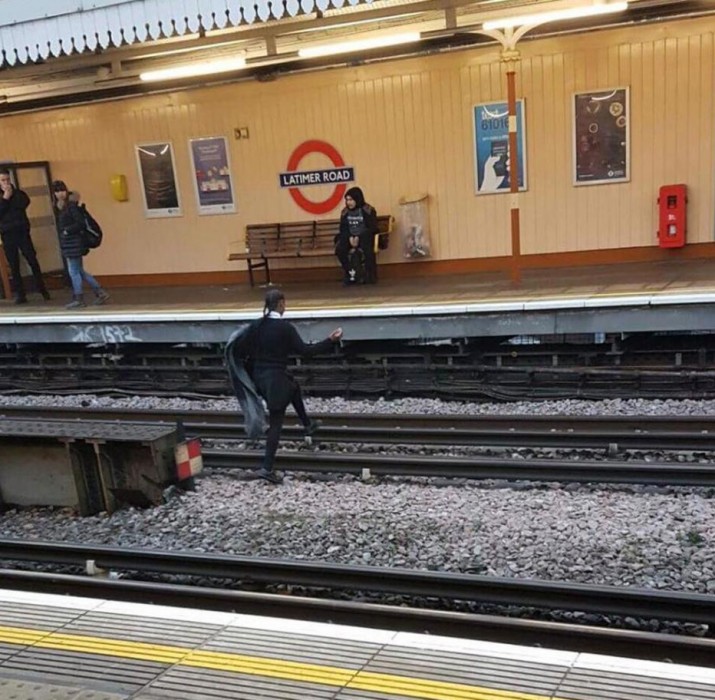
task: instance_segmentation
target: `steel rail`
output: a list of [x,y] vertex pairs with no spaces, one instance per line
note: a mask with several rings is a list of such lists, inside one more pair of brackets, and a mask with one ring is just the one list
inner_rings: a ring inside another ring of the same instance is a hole
[[218,611],[367,627],[522,645],[567,649],[576,652],[615,655],[652,660],[709,666],[715,654],[715,640],[666,634],[604,628],[560,622],[538,621],[487,615],[302,597],[172,584],[142,582],[0,569],[0,587],[14,590],[107,599],[128,602],[186,607]]
[[[323,441],[398,444],[470,445],[489,446],[535,446],[570,448],[708,450],[715,450],[715,419],[704,417],[631,416],[627,417],[599,416],[432,416],[365,414],[316,414],[324,423],[318,437]],[[53,420],[122,420],[156,422],[182,422],[188,435],[209,439],[245,440],[241,414],[220,411],[60,408],[0,406],[0,417]],[[285,429],[286,437],[302,437],[300,426],[288,424]]]
[[346,565],[317,561],[311,562],[188,552],[171,552],[61,543],[0,539],[0,559],[80,566],[92,561],[96,567],[107,570],[139,571],[163,574],[223,578],[261,584],[292,585],[323,589],[369,591],[378,593],[477,602],[481,604],[508,605],[579,611],[598,614],[653,618],[711,625],[715,623],[715,595],[539,580],[527,580],[456,573]]
[[[376,476],[418,476],[451,478],[537,481],[617,483],[702,487],[715,487],[715,464],[590,461],[546,459],[483,458],[455,456],[441,457],[417,455],[384,455],[304,451],[300,452],[277,452],[276,459],[278,469],[301,472],[323,473],[328,472],[363,475],[365,470]],[[204,468],[255,469],[260,468],[263,452],[255,450],[228,450],[203,448],[202,452]]]

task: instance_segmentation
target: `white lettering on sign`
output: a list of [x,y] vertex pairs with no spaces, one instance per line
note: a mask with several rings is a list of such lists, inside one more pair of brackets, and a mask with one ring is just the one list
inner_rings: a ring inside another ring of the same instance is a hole
[[72,325],[71,328],[74,334],[71,342],[98,343],[114,343],[137,342],[143,342],[142,339],[136,336],[131,326],[125,325],[86,325],[80,326]]
[[281,187],[299,187],[312,185],[331,184],[354,181],[354,169],[351,167],[342,168],[313,171],[293,172],[284,172],[279,175]]

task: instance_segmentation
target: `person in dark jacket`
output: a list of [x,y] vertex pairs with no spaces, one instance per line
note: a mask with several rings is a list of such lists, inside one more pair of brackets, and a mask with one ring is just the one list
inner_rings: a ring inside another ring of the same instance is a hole
[[104,304],[109,298],[109,294],[103,289],[92,275],[84,269],[83,258],[89,251],[84,238],[84,233],[86,226],[84,215],[79,205],[79,196],[75,193],[69,191],[65,183],[59,179],[52,183],[55,199],[57,224],[59,233],[61,253],[66,260],[73,291],[72,301],[66,305],[66,309],[76,309],[85,307],[83,292],[83,281],[86,281],[95,294],[94,305]]
[[375,237],[378,233],[377,215],[375,208],[366,202],[362,190],[358,187],[352,187],[345,193],[345,207],[341,213],[339,232],[336,237],[335,253],[344,271],[343,283],[347,285],[354,282],[350,275],[350,267],[349,258],[351,248],[358,248],[362,250],[365,262],[365,283],[377,283],[377,263],[374,249]]
[[45,285],[36,253],[30,234],[30,223],[26,211],[30,203],[30,198],[25,192],[14,187],[11,180],[10,171],[6,169],[0,169],[0,235],[5,253],[11,272],[14,291],[15,304],[27,303],[26,294],[20,268],[20,252],[24,256],[32,272],[37,290],[45,300],[49,300],[50,296]]
[[319,426],[319,422],[310,420],[307,414],[299,385],[287,370],[289,355],[309,356],[327,351],[342,338],[342,329],[337,328],[325,340],[312,344],[305,344],[293,324],[282,318],[285,311],[285,296],[280,290],[272,289],[266,293],[263,316],[252,329],[251,352],[252,377],[258,392],[265,400],[269,413],[269,424],[266,436],[266,448],[262,467],[259,476],[273,483],[281,483],[282,479],[274,470],[274,462],[287,406],[292,405],[304,427],[306,436],[314,435]]

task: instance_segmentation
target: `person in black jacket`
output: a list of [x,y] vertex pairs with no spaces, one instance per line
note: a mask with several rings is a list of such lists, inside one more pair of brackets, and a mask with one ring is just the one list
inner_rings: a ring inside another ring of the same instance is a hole
[[306,436],[311,436],[319,428],[319,422],[309,420],[303,401],[300,386],[287,370],[289,355],[309,356],[327,351],[342,338],[342,328],[337,328],[323,341],[312,344],[305,344],[293,324],[282,318],[285,311],[285,296],[280,290],[272,289],[266,293],[263,317],[255,323],[251,340],[251,370],[256,389],[265,401],[269,412],[269,424],[266,436],[266,447],[263,464],[259,476],[273,483],[281,483],[282,478],[274,472],[274,462],[287,406],[292,405],[305,429]]
[[14,187],[11,180],[10,171],[6,169],[0,169],[0,235],[11,272],[16,304],[26,303],[27,299],[20,268],[20,252],[24,256],[33,274],[37,290],[45,300],[49,300],[50,296],[45,285],[36,253],[30,234],[30,223],[26,211],[30,203],[30,198],[25,192]]
[[76,193],[68,191],[66,184],[62,180],[57,180],[52,183],[55,196],[56,215],[60,241],[61,254],[65,257],[73,291],[73,300],[64,307],[70,309],[82,308],[86,306],[83,294],[83,281],[87,282],[94,292],[96,305],[103,304],[109,299],[109,294],[103,289],[92,275],[84,269],[83,258],[89,251],[84,238],[86,223],[83,212],[79,205],[79,197]]
[[378,233],[377,215],[375,208],[366,202],[362,190],[358,187],[351,187],[345,194],[345,207],[341,213],[339,232],[336,237],[335,253],[344,271],[343,283],[347,285],[362,281],[352,279],[350,272],[350,249],[360,249],[364,257],[365,267],[365,276],[364,283],[377,283],[377,263],[374,249],[375,237]]

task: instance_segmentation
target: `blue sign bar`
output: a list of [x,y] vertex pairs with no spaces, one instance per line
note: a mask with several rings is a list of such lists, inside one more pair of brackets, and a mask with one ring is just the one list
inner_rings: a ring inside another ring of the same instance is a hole
[[343,167],[323,170],[284,172],[279,175],[281,188],[303,187],[313,185],[337,184],[347,182],[354,181],[354,167]]

